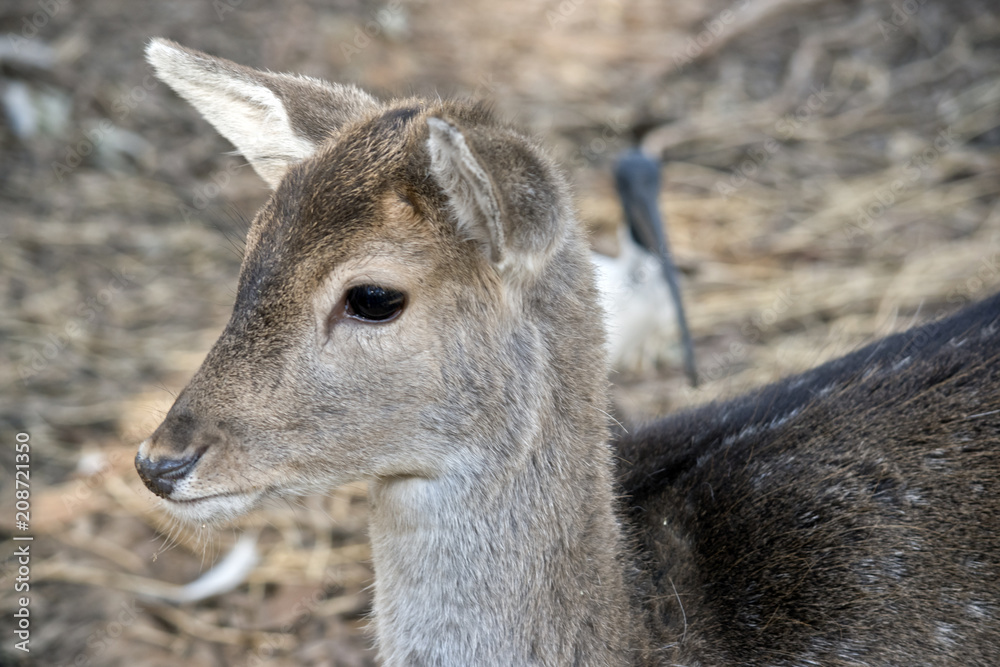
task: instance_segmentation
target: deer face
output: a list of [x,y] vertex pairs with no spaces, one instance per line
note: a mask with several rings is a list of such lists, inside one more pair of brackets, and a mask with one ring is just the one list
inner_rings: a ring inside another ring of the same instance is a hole
[[474,469],[485,458],[524,456],[515,446],[535,425],[538,397],[524,388],[536,385],[547,350],[524,304],[568,234],[560,183],[548,163],[519,135],[498,125],[476,106],[407,102],[384,107],[359,91],[307,79],[258,72],[156,40],[147,53],[159,75],[203,112],[276,189],[251,226],[233,316],[197,373],[154,434],[141,445],[135,464],[146,485],[179,517],[199,522],[236,517],[269,496],[321,490],[355,479],[430,478]]

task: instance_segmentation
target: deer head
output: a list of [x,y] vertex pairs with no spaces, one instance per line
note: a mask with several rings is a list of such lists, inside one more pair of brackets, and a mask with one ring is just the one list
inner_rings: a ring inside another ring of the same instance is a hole
[[[198,371],[135,459],[141,477],[178,517],[201,523],[240,515],[268,497],[327,489],[351,480],[468,479],[487,470],[498,477],[510,462],[527,458],[540,426],[539,411],[553,410],[600,435],[605,427],[595,407],[604,408],[602,336],[584,244],[577,233],[563,180],[537,146],[479,105],[409,99],[382,104],[358,89],[299,76],[257,71],[162,40],[153,40],[146,53],[158,76],[198,109],[242,153],[274,191],[250,226],[232,318]],[[587,369],[554,377],[545,370],[555,362]]]

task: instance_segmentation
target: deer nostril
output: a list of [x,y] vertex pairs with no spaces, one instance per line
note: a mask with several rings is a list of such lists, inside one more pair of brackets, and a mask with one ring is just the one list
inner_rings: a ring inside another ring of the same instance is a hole
[[188,475],[194,468],[205,451],[204,448],[185,458],[174,459],[168,458],[156,460],[150,459],[138,454],[135,459],[135,466],[140,477],[147,487],[158,496],[165,498],[171,494],[174,488],[174,484]]

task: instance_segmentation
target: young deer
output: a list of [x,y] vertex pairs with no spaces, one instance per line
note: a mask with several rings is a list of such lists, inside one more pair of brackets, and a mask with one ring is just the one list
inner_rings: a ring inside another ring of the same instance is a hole
[[592,271],[563,178],[538,146],[476,104],[409,99],[383,104],[353,87],[258,71],[156,39],[147,54],[158,75],[191,103],[243,153],[275,191],[250,228],[233,316],[198,372],[135,458],[140,477],[176,516],[195,523],[231,519],[270,497],[317,491],[358,479],[370,481],[372,550],[376,574],[374,626],[382,662],[393,665],[996,665],[1000,660],[1000,504],[996,491],[1000,429],[1000,297],[994,297],[947,320],[904,333],[730,403],[714,404],[649,425],[615,445],[608,445],[605,353]]

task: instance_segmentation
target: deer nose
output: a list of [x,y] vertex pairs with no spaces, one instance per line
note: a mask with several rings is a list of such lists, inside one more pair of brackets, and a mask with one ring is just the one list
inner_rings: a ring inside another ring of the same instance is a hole
[[193,454],[182,458],[162,458],[155,460],[137,454],[135,460],[135,466],[140,477],[150,491],[162,498],[166,498],[172,493],[175,483],[183,479],[192,471],[203,454],[205,450],[201,449]]

